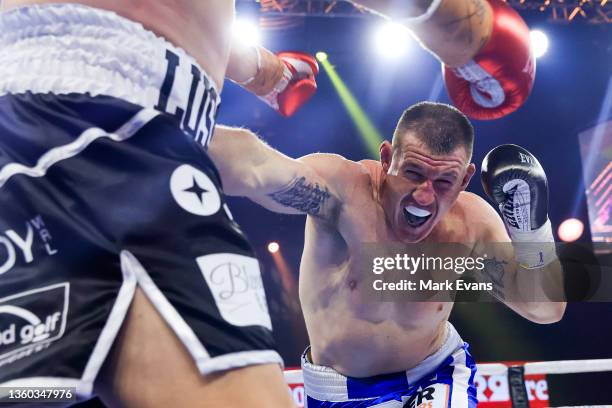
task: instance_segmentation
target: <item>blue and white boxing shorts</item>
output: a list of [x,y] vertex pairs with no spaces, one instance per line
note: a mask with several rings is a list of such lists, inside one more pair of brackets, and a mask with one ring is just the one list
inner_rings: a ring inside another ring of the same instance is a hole
[[448,322],[446,339],[440,349],[413,368],[403,372],[382,375],[366,378],[354,378],[344,376],[331,368],[313,364],[309,360],[309,349],[302,355],[302,368],[306,398],[306,407],[311,408],[363,408],[367,407],[388,408],[475,408],[477,403],[474,381],[476,365],[469,351],[469,345],[464,343],[452,325]]
[[24,7],[0,14],[0,387],[43,386],[75,387],[79,396],[90,396],[95,380],[122,325],[138,285],[189,352],[202,375],[254,364],[283,363],[275,347],[258,261],[245,235],[233,220],[222,191],[219,176],[205,149],[212,133],[220,97],[213,83],[188,54],[133,22],[106,11],[68,4]]

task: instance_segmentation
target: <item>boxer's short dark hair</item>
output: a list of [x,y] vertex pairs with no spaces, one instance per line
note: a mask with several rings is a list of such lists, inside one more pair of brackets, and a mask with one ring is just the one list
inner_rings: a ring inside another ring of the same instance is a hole
[[448,104],[432,102],[420,102],[406,109],[401,116],[393,135],[392,145],[395,150],[401,142],[402,138],[409,133],[413,135],[423,142],[430,149],[433,154],[448,154],[460,147],[465,147],[470,159],[473,151],[474,129],[468,118],[456,108]]

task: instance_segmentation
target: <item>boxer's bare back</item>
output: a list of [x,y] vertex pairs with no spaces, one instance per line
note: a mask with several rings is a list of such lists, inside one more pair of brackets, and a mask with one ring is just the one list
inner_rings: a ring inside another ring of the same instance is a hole
[[[195,59],[217,85],[219,89],[222,87],[229,58],[231,38],[231,28],[234,18],[234,0],[115,0],[63,0],[62,3],[76,3],[112,11],[133,21],[142,23],[144,27],[165,38],[175,45],[182,48]],[[2,5],[3,9],[32,4],[58,3],[58,0],[3,0]]]

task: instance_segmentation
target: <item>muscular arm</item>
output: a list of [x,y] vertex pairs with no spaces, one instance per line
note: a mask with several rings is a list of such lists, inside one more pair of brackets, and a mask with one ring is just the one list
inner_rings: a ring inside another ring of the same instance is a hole
[[484,200],[474,194],[471,198],[472,214],[477,214],[482,229],[480,233],[480,242],[477,243],[476,252],[481,255],[488,254],[483,273],[483,279],[493,284],[493,290],[492,295],[522,316],[536,323],[554,323],[561,319],[565,310],[566,302],[559,302],[563,297],[563,277],[562,268],[558,260],[538,269],[525,269],[516,262],[512,245],[503,223],[496,211]]
[[253,133],[245,129],[217,126],[209,150],[209,154],[219,169],[226,194],[246,197],[272,211],[290,214],[306,214],[329,221],[335,220],[342,204],[340,193],[343,173],[347,161],[340,156],[323,154],[309,155],[297,160],[284,155],[268,146]]
[[358,0],[350,2],[364,7],[376,13],[401,22],[403,20],[423,45],[427,49],[448,66],[453,67],[465,65],[481,48],[486,42],[490,35],[492,28],[492,9],[486,0],[443,0],[431,18],[421,22],[412,22],[403,19],[423,15],[434,0],[399,1],[395,0]]

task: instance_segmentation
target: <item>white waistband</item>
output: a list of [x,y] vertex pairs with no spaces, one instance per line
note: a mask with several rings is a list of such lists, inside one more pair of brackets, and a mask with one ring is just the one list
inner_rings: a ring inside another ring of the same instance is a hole
[[[302,357],[302,371],[304,384],[307,395],[321,401],[348,401],[347,377],[343,375],[331,368],[314,364],[308,361],[306,357],[307,353],[306,351]],[[421,362],[415,367],[405,372],[408,384],[412,384],[432,373],[438,367],[452,354],[458,349],[462,348],[464,344],[459,334],[451,323],[447,322],[446,336],[444,342],[440,348]]]
[[[80,93],[93,96],[104,95],[124,100],[146,108],[153,108],[177,116],[181,121],[181,127],[191,129],[194,137],[207,117],[213,122],[220,99],[215,84],[186,52],[146,29],[140,24],[119,16],[112,12],[75,4],[49,4],[20,7],[0,13],[0,95],[30,92],[59,94]],[[212,128],[203,130],[207,134]]]

